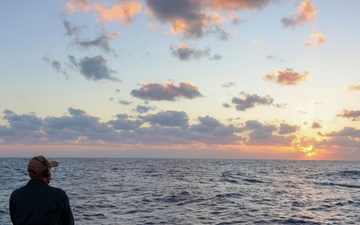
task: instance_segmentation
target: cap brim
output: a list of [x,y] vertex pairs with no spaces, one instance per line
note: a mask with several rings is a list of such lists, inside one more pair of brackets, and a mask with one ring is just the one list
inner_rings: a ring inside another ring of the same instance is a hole
[[56,161],[49,161],[50,163],[50,167],[58,167],[59,163]]

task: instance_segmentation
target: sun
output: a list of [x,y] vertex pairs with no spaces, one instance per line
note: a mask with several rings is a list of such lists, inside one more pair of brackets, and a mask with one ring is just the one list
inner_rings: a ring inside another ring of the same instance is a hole
[[302,153],[303,151],[306,155],[306,158],[312,158],[315,154],[313,147],[313,145],[310,145],[306,147],[302,147]]

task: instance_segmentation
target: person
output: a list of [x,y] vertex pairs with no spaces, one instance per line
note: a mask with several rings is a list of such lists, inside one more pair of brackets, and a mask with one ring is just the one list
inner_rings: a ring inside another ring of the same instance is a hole
[[51,168],[59,166],[59,163],[55,161],[49,161],[43,156],[40,155],[33,158],[29,161],[27,170],[31,179],[30,179],[26,185],[12,192],[9,202],[10,215],[12,223],[15,225],[72,225],[75,223],[67,194],[62,189],[49,186],[51,178]]

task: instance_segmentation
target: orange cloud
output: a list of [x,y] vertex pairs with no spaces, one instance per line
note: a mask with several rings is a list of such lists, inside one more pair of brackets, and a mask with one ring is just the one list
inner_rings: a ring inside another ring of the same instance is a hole
[[298,13],[301,19],[305,21],[316,20],[317,15],[317,11],[314,7],[310,0],[306,0],[300,4],[299,8]]
[[258,1],[250,0],[210,0],[209,2],[212,8],[217,9],[250,9],[255,8],[259,9],[264,7],[271,1],[267,0],[256,0]]
[[[186,37],[195,37],[197,38],[202,37],[205,31],[204,30],[211,24],[219,25],[227,20],[216,13],[211,13],[213,14],[205,15],[205,14],[199,17],[198,20],[193,21],[181,18],[182,19],[177,19],[172,22],[171,27],[169,34],[175,35],[182,34]],[[224,35],[228,35],[227,33]]]
[[314,6],[311,2],[310,0],[306,0],[300,4],[297,14],[289,17],[283,18],[281,21],[285,27],[288,27],[295,28],[301,25],[306,22],[316,20],[317,15],[317,11]]
[[65,6],[73,13],[79,12],[81,11],[85,11],[85,12],[89,11],[91,7],[90,4],[89,0],[70,0],[70,2]]
[[211,14],[210,19],[212,22],[213,23],[218,25],[224,22],[225,22],[225,18],[220,16],[219,14],[214,12],[214,13]]
[[360,85],[352,85],[354,86],[350,86],[347,88],[351,91],[355,91],[360,90]]
[[277,71],[271,74],[265,75],[264,78],[265,80],[277,83],[283,85],[296,85],[303,81],[305,81],[309,74],[310,73],[306,72],[303,74],[301,74],[292,70],[293,69],[287,69],[283,71]]
[[172,34],[176,35],[181,33],[185,33],[187,29],[187,25],[188,26],[185,20],[181,19],[177,20],[175,20],[172,24],[171,31],[170,29],[170,34]]
[[96,3],[93,5],[93,9],[97,11],[101,14],[101,18],[102,22],[107,22],[120,21],[124,24],[128,24],[133,20],[134,16],[142,11],[142,9],[140,3],[133,1],[132,2],[116,5],[109,9],[104,6],[104,5],[100,3]]
[[188,44],[184,43],[180,43],[178,47],[178,49],[188,49],[189,48]]
[[306,46],[318,46],[324,43],[326,39],[325,34],[320,32],[314,32],[309,35],[310,40],[306,43]]

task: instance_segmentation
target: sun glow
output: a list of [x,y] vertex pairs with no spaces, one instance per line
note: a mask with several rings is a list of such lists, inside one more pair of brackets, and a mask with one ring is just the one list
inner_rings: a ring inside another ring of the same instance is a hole
[[310,145],[306,147],[302,147],[302,152],[306,153],[306,157],[309,158],[313,157],[315,154],[315,152],[313,150],[313,145]]

